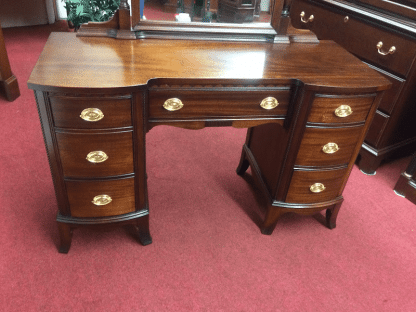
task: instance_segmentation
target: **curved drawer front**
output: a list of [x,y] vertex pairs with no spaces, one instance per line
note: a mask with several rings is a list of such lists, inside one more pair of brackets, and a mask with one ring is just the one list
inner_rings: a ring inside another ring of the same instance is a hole
[[56,133],[61,160],[63,171],[65,177],[96,177],[113,176],[132,173],[134,172],[133,157],[132,131],[128,132],[105,133],[93,134]]
[[[331,200],[340,195],[341,191],[341,187],[343,183],[345,175],[347,172],[347,167],[342,169],[331,170],[309,171],[295,170],[293,174],[285,202],[292,203],[316,203]],[[315,193],[311,191],[311,186],[321,184],[326,188],[324,190]]]
[[119,215],[135,211],[134,180],[133,178],[124,179],[107,181],[66,181],[66,185],[69,204],[72,217],[102,217]]
[[[62,128],[91,129],[127,127],[132,126],[131,107],[131,99],[127,98],[112,98],[108,99],[104,98],[71,97],[51,96],[50,100],[53,118],[55,127]],[[89,118],[94,120],[85,120],[81,115],[87,115],[86,119],[88,118],[88,114],[95,118]],[[91,110],[95,108],[95,112]],[[91,112],[87,111],[89,108]]]
[[[182,90],[176,91],[171,90],[149,91],[149,119],[200,119],[212,117],[230,117],[261,116],[268,117],[285,116],[286,114],[290,98],[290,89],[285,90],[263,91],[225,91],[221,90],[211,91],[186,91]],[[177,98],[182,102],[183,107],[174,111],[170,111],[163,107],[166,100],[173,98]],[[276,107],[267,109],[260,106],[263,100],[271,97],[275,98],[278,102]]]
[[362,126],[358,127],[344,128],[317,128],[307,127],[299,149],[299,152],[295,164],[302,166],[322,166],[341,165],[349,163],[349,162],[363,130]]
[[[339,97],[323,96],[317,95],[314,100],[308,120],[308,122],[323,123],[340,123],[363,122],[366,120],[370,108],[374,100],[374,95],[359,97]],[[349,106],[350,112],[346,113]],[[343,116],[343,113],[348,116]],[[341,112],[341,115],[338,113]]]

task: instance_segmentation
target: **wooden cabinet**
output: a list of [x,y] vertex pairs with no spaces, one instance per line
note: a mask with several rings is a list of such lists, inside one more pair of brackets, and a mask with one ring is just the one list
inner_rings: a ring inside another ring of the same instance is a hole
[[[52,33],[28,82],[30,88],[34,89],[52,174],[58,206],[57,220],[61,239],[60,252],[69,252],[73,228],[84,226],[104,226],[130,224],[135,228],[139,240],[145,245],[150,243],[145,145],[147,132],[156,126],[165,125],[194,129],[207,127],[230,126],[249,129],[236,172],[242,176],[249,167],[267,203],[267,214],[261,229],[263,234],[271,234],[281,214],[288,212],[310,215],[326,209],[327,226],[334,229],[343,198],[342,192],[380,99],[390,83],[333,42],[280,44],[209,42],[202,41],[158,40],[117,41],[109,38],[77,38],[74,34]],[[241,64],[249,64],[254,54],[263,57],[263,61],[251,66],[251,70],[241,70]],[[197,66],[177,66],[191,60],[198,60]],[[85,53],[73,54],[71,48]],[[167,197],[164,209],[170,205]]]
[[309,29],[315,33],[319,39],[328,39],[333,40],[358,57],[391,81],[393,87],[386,92],[378,108],[361,150],[358,164],[362,171],[369,174],[373,174],[382,161],[388,158],[412,153],[416,148],[416,128],[414,122],[416,115],[416,24],[410,15],[415,9],[391,2],[387,3],[389,10],[383,5],[388,2],[371,0],[357,1],[317,0],[297,0],[292,3],[291,12],[292,24],[297,28]]
[[20,92],[18,84],[16,77],[12,74],[8,57],[4,40],[2,29],[0,24],[0,91],[5,94],[7,100],[12,101],[16,99],[16,98],[20,96]]

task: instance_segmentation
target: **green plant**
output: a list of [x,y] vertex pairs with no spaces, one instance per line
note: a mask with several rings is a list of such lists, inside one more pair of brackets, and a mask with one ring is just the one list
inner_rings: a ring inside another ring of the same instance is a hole
[[82,23],[86,23],[90,21],[95,22],[103,22],[109,20],[113,16],[114,12],[119,8],[120,0],[62,0],[65,4],[64,6],[67,12],[67,18],[68,24],[76,29],[78,29]]

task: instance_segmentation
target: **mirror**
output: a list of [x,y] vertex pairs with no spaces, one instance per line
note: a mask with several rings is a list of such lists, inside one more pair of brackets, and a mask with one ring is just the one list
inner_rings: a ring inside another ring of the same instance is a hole
[[289,17],[289,8],[291,0],[131,0],[130,5],[128,0],[121,0],[119,9],[110,21],[102,23],[93,23],[83,24],[78,32],[78,36],[103,36],[126,39],[159,38],[190,39],[247,41],[289,42],[286,33]]

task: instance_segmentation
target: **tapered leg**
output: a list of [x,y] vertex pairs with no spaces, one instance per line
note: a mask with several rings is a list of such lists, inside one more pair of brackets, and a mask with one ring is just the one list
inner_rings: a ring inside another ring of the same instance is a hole
[[71,245],[72,237],[72,231],[71,227],[67,224],[66,223],[58,222],[58,226],[60,238],[59,252],[62,253],[68,253],[69,250]]
[[283,213],[284,215],[284,212],[285,208],[272,206],[270,205],[268,208],[267,214],[266,215],[265,220],[261,229],[261,233],[267,235],[271,235],[275,228],[278,220]]
[[147,216],[140,217],[137,221],[137,232],[138,238],[141,244],[144,246],[148,245],[152,243],[152,239],[150,235],[149,226],[149,215],[145,215]]
[[327,227],[331,229],[334,229],[336,226],[336,221],[338,213],[341,207],[341,203],[339,203],[333,206],[333,207],[326,210],[326,219]]
[[237,174],[241,176],[243,176],[247,169],[248,169],[249,165],[249,163],[246,157],[245,147],[243,147],[241,156],[239,165],[238,166],[236,170]]

